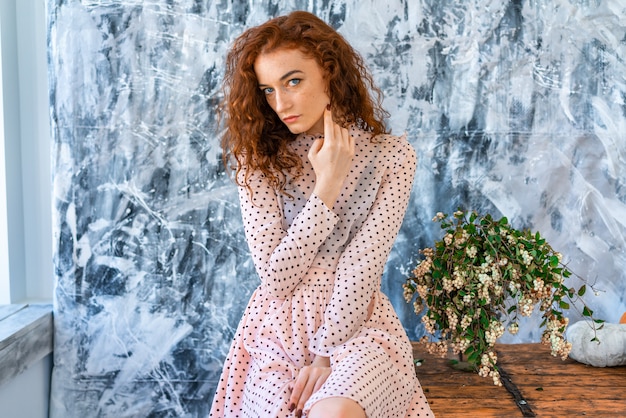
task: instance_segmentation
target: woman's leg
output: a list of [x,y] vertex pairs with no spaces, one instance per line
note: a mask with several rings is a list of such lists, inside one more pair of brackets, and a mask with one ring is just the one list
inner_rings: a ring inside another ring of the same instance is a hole
[[363,408],[356,402],[348,398],[336,397],[323,399],[315,403],[308,414],[308,418],[367,418]]

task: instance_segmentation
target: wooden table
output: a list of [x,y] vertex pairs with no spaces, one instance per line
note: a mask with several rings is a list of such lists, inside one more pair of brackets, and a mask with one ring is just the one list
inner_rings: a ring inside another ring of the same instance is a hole
[[495,386],[490,378],[482,378],[475,373],[459,371],[449,366],[448,360],[430,355],[418,345],[414,343],[414,358],[424,359],[422,366],[416,368],[419,379],[436,418],[459,417],[571,417],[579,416],[601,417],[626,417],[626,366],[607,368],[596,368],[582,364],[570,359],[564,361],[550,355],[549,347],[541,344],[504,344],[496,346],[500,368],[504,383],[502,387]]

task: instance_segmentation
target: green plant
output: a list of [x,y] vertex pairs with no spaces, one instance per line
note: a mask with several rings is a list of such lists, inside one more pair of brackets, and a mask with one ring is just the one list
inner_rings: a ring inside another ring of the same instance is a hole
[[[563,312],[579,301],[586,291],[586,284],[576,289],[563,283],[572,273],[563,265],[561,254],[555,251],[538,232],[522,231],[512,228],[505,217],[495,221],[490,215],[480,216],[476,213],[458,210],[452,217],[440,212],[433,218],[445,232],[442,240],[436,241],[434,247],[420,250],[423,257],[403,285],[406,302],[413,302],[415,313],[420,316],[426,306],[427,312],[421,317],[427,334],[421,341],[431,354],[447,355],[449,351],[465,356],[470,365],[483,377],[492,377],[495,385],[501,385],[494,346],[497,339],[503,335],[506,325],[511,334],[517,334],[520,316],[530,316],[537,306],[542,313],[542,342],[550,345],[552,355],[566,359],[571,349],[571,344],[565,340],[564,334],[569,321]],[[593,313],[583,302],[582,316],[592,317]],[[594,324],[604,321],[594,320]]]

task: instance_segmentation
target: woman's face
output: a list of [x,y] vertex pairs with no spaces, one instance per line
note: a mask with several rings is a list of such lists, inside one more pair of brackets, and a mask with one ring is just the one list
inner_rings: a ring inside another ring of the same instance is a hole
[[279,49],[258,56],[254,64],[254,69],[259,83],[259,87],[265,96],[269,105],[292,133],[297,134],[302,133],[316,134],[324,132],[323,115],[324,110],[330,102],[322,70],[314,59],[309,58],[297,49]]

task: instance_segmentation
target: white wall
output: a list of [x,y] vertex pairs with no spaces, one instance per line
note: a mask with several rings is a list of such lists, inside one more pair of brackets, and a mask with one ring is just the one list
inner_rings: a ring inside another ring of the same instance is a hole
[[48,411],[50,387],[50,378],[52,362],[52,354],[49,354],[9,382],[0,386],[0,413],[3,418],[48,418]]
[[0,163],[0,182],[6,181],[6,185],[0,185],[0,194],[7,208],[0,207],[0,245],[0,303],[16,303],[38,301],[51,301],[53,284],[51,213],[50,133],[48,97],[45,0],[2,0],[0,4],[0,29],[2,76],[3,124],[0,131],[3,135],[4,158]]
[[[4,126],[3,93],[3,83],[0,82],[0,304],[6,304],[10,302],[9,262],[8,243],[7,206],[6,173],[4,140],[3,139],[5,130]],[[0,8],[0,45],[1,45],[3,24],[1,18],[4,14]],[[0,80],[3,80],[2,58],[2,54],[0,54]]]
[[[51,213],[50,137],[48,105],[45,0],[0,0],[0,235],[0,304],[40,301],[51,301],[53,285]],[[52,354],[49,354],[10,381],[0,386],[0,416],[8,418],[43,418],[48,416]]]
[[51,150],[47,64],[46,17],[44,0],[16,0],[18,27],[18,56],[20,80],[20,120],[22,152],[22,171],[24,226],[26,270],[26,299],[30,301],[51,301],[54,282],[52,239]]
[[4,287],[9,289],[9,295],[2,293],[2,303],[8,303],[17,299],[24,299],[26,295],[25,268],[23,226],[23,204],[21,174],[21,151],[19,101],[19,84],[17,52],[17,28],[15,0],[0,1],[0,51],[2,56],[3,112],[4,125],[3,138],[5,159],[4,164],[6,184],[6,197],[2,196],[6,203],[7,218],[1,221],[5,223],[8,242],[7,253],[3,256],[9,260],[7,264],[9,276],[0,278],[5,282]]

